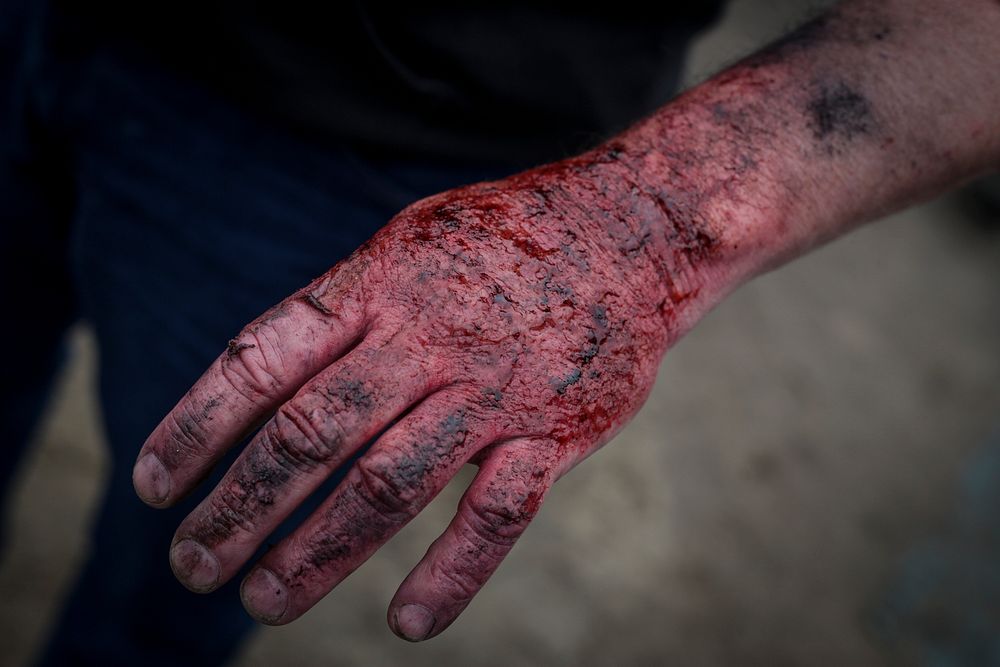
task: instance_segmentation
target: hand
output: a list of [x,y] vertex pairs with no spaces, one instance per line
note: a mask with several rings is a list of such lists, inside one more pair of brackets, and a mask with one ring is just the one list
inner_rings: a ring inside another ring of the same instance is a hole
[[535,514],[554,481],[612,437],[646,399],[667,343],[683,329],[682,305],[699,292],[691,258],[708,247],[710,237],[662,227],[662,208],[628,181],[610,151],[560,163],[496,182],[466,187],[423,200],[405,209],[354,255],[247,326],[147,439],[134,471],[135,490],[150,505],[166,507],[190,491],[226,450],[264,423],[219,484],[177,529],[170,555],[175,575],[192,590],[208,593],[233,576],[284,518],[357,450],[382,433],[321,507],[288,537],[269,550],[242,583],[242,598],[249,613],[264,623],[284,624],[308,610],[432,500],[467,461],[480,466],[450,525],[402,584],[390,605],[389,622],[396,634],[413,641],[433,636],[449,625],[488,579]]

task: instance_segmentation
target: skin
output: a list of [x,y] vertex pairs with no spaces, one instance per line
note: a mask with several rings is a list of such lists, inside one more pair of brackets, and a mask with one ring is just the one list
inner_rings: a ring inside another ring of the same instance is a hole
[[403,210],[355,254],[248,325],[154,431],[141,450],[133,477],[138,495],[153,507],[167,507],[191,491],[225,451],[261,426],[224,478],[178,528],[169,556],[177,578],[192,590],[208,593],[232,577],[290,511],[370,439],[380,436],[316,513],[260,559],[241,585],[244,604],[253,617],[270,624],[288,623],[309,609],[419,512],[468,461],[480,466],[452,521],[400,587],[389,607],[389,626],[401,637],[418,641],[440,633],[461,613],[526,528],[554,482],[611,438],[645,402],[664,352],[711,308],[740,284],[859,224],[959,183],[1000,161],[1000,1],[947,1],[850,1],[767,49],[698,86],[629,130],[582,155],[493,182],[470,185],[417,202]]

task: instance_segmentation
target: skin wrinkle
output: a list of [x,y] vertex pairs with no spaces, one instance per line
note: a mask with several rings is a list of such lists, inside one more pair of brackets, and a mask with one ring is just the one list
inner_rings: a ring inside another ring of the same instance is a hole
[[232,359],[238,355],[243,350],[255,348],[257,346],[250,343],[238,342],[235,338],[229,341],[226,352],[227,358]]
[[[261,441],[262,447],[270,452],[277,463],[286,462],[292,465],[297,464],[304,469],[308,470],[327,463],[341,453],[347,430],[340,424],[342,419],[337,412],[330,410],[322,413],[322,430],[315,425],[319,420],[310,417],[304,412],[310,408],[286,404],[277,412],[264,431],[264,437]],[[246,483],[251,484],[257,481],[252,475],[246,479]]]
[[[170,467],[178,465],[197,455],[203,446],[208,426],[205,422],[210,422],[215,408],[204,409],[193,414],[186,405],[180,409],[171,413],[165,419],[172,427],[175,436],[170,447],[163,450],[159,453],[159,458],[165,465]],[[213,398],[207,403],[215,403],[217,399]]]
[[[230,354],[230,348],[218,362],[223,375],[227,380],[230,390],[238,393],[245,398],[248,402],[265,401],[280,388],[280,384],[276,376],[271,373],[265,364],[262,350],[255,344],[243,344],[237,353]],[[244,355],[240,353],[249,350],[258,350],[253,360],[249,360],[250,355]],[[250,334],[254,336],[259,334]]]

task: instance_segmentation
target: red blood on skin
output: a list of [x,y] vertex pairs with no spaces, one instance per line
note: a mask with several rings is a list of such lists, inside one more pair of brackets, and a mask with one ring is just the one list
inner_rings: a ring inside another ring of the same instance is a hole
[[[314,515],[262,558],[269,589],[244,591],[252,612],[267,623],[285,623],[302,614],[426,505],[468,460],[482,466],[453,523],[397,595],[399,604],[416,601],[437,615],[434,633],[447,626],[491,573],[536,511],[553,481],[608,440],[638,410],[651,389],[662,354],[720,297],[733,272],[733,245],[726,241],[730,214],[759,169],[758,112],[741,99],[742,79],[721,82],[710,99],[680,98],[676,114],[660,114],[588,153],[493,182],[474,184],[421,200],[406,208],[350,258],[246,328],[150,438],[142,453],[155,453],[172,476],[171,500],[185,492],[241,431],[273,414],[214,491],[179,527],[174,543],[187,539],[203,544],[218,559],[220,584],[232,577],[281,521],[374,434],[385,432]],[[193,563],[173,563],[182,582]]]

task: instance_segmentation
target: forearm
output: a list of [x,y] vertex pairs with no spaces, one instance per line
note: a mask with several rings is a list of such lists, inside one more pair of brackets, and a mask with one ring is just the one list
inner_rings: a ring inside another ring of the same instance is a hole
[[647,119],[590,153],[589,158],[613,161],[599,168],[603,178],[623,178],[632,182],[632,195],[656,205],[660,235],[650,241],[667,275],[709,284],[686,310],[678,306],[673,324],[681,333],[710,306],[743,281],[857,225],[943,191],[1000,162],[1000,2],[986,0],[954,2],[862,0],[845,3],[770,48],[751,57],[694,88]]

